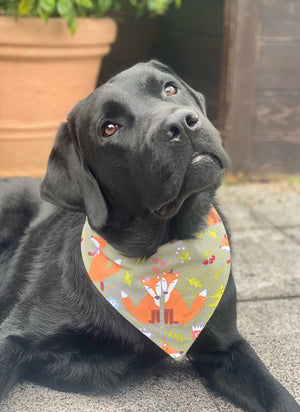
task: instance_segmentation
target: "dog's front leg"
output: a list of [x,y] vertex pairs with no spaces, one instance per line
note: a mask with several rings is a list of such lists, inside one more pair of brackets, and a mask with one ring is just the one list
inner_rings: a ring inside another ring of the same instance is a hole
[[10,390],[18,381],[21,378],[23,366],[23,358],[24,350],[21,345],[15,337],[0,337],[0,401],[5,397]]
[[199,362],[193,362],[200,375],[205,378],[209,388],[247,411],[260,412],[300,412],[300,407],[285,388],[271,375],[250,346],[244,339],[241,338],[231,345],[226,351],[209,353],[199,358]]
[[300,412],[300,407],[284,387],[272,376],[251,347],[239,334],[236,327],[236,292],[233,278],[230,274],[227,286],[221,300],[212,317],[193,345],[188,353],[189,358],[201,376],[205,378],[208,385],[214,391],[247,411],[260,412]]

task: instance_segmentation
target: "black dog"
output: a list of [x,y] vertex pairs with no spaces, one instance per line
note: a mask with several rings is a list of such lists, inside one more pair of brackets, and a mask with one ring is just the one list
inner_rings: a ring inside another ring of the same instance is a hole
[[[139,64],[115,77],[79,103],[60,127],[49,161],[47,173],[40,187],[40,181],[33,179],[9,179],[1,181],[0,190],[0,266],[1,272],[0,295],[0,398],[5,396],[20,378],[25,378],[60,390],[107,393],[134,379],[149,367],[167,356],[164,352],[124,318],[104,299],[88,278],[81,258],[80,245],[81,232],[87,215],[91,227],[122,254],[131,257],[149,257],[163,244],[173,239],[190,239],[198,228],[205,228],[211,203],[215,205],[214,195],[228,164],[228,158],[222,146],[219,134],[206,117],[204,97],[193,90],[164,65],[154,61],[146,64]],[[249,345],[236,330],[236,291],[231,274],[224,294],[212,317],[187,354],[192,364],[213,390],[249,411],[298,411],[299,407],[292,397],[269,373]],[[40,200],[39,189],[42,197],[56,206]]]

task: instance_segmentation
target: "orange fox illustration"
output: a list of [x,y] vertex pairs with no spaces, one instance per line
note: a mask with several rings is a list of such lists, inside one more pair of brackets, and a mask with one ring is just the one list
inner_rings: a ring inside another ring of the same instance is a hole
[[210,225],[211,226],[221,222],[221,220],[219,215],[214,207],[212,207],[209,212],[207,219],[208,219],[208,225]]
[[127,310],[140,322],[149,324],[160,323],[160,306],[161,288],[161,284],[160,275],[158,275],[154,278],[146,277],[140,279],[148,293],[138,304],[136,307],[134,305],[131,299],[125,292],[121,291],[122,300]]
[[89,256],[90,255],[94,256],[89,271],[89,275],[92,280],[96,282],[100,282],[100,288],[103,292],[104,288],[104,280],[105,278],[113,275],[121,270],[121,266],[118,263],[114,262],[108,267],[109,260],[102,252],[107,242],[103,238],[91,236],[91,241],[95,244],[95,249],[93,252],[89,252]]
[[220,247],[222,250],[226,250],[228,253],[228,258],[227,263],[230,263],[231,261],[230,247],[228,237],[225,235],[223,235],[222,241]]
[[163,340],[163,345],[161,347],[165,352],[174,358],[174,359],[179,358],[182,356],[182,353],[174,349],[170,346],[164,341]]
[[164,320],[165,324],[184,324],[188,322],[196,316],[200,311],[203,307],[206,299],[207,291],[206,289],[201,292],[194,300],[192,304],[190,310],[183,298],[175,287],[179,278],[179,272],[175,273],[169,272],[170,273],[163,272],[162,277],[162,291],[165,297],[164,314]]

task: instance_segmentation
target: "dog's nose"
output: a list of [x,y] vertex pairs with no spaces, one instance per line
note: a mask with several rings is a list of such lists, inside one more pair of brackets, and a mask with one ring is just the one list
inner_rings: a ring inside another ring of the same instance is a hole
[[201,122],[197,113],[192,110],[182,109],[178,109],[173,113],[171,114],[165,122],[164,128],[170,141],[180,141],[184,135],[197,131],[201,127]]

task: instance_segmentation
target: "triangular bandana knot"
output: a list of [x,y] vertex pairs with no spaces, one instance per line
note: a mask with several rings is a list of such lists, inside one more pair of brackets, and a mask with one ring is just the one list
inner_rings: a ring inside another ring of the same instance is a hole
[[214,312],[224,292],[230,272],[230,248],[227,235],[223,224],[215,208],[211,207],[208,217],[208,225],[206,229],[196,234],[196,238],[191,240],[174,240],[160,247],[156,253],[148,259],[133,259],[124,257],[95,232],[91,228],[86,219],[81,238],[81,248],[83,261],[90,278],[98,290],[116,310],[163,350],[175,359],[182,359],[194,341],[199,335]]

